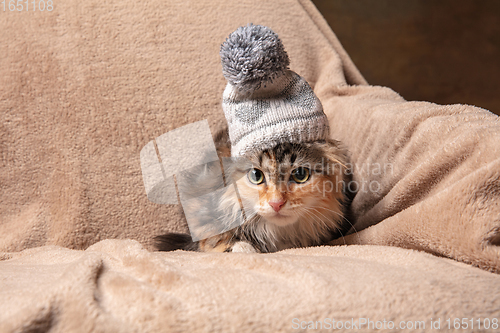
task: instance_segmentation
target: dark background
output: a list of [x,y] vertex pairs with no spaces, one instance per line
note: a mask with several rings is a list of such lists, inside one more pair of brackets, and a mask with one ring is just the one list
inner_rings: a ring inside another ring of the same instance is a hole
[[370,84],[388,86],[408,100],[421,100],[444,104],[469,104],[481,107],[500,115],[500,0],[317,0],[313,0],[362,74]]

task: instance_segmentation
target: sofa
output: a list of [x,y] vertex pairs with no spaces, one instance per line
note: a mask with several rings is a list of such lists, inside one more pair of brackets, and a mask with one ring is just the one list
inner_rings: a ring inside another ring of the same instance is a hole
[[[433,330],[497,331],[500,318],[500,122],[494,113],[469,105],[439,105],[423,101],[406,101],[392,89],[368,84],[319,12],[309,0],[141,1],[78,1],[52,1],[52,10],[3,11],[0,22],[0,190],[0,332],[285,332],[345,330],[367,332],[384,330],[422,332]],[[141,173],[140,151],[147,143],[166,132],[205,119],[213,134],[226,124],[220,103],[226,82],[222,74],[219,53],[221,43],[235,28],[250,23],[266,25],[278,33],[291,59],[290,68],[305,78],[318,96],[329,119],[332,138],[340,141],[348,149],[353,181],[358,185],[348,211],[352,228],[348,234],[321,247],[290,249],[270,254],[242,253],[156,252],[153,237],[169,232],[189,233],[181,204],[160,205],[148,200]]]

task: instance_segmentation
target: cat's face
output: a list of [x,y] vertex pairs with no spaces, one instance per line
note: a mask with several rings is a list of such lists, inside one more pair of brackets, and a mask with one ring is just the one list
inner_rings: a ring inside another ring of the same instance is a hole
[[293,224],[299,220],[322,219],[331,216],[333,211],[336,215],[340,208],[338,201],[342,191],[341,174],[343,169],[335,157],[339,153],[339,149],[326,143],[311,144],[281,144],[272,149],[256,153],[248,157],[248,162],[238,170],[237,188],[247,217],[258,217],[277,226],[285,226]]

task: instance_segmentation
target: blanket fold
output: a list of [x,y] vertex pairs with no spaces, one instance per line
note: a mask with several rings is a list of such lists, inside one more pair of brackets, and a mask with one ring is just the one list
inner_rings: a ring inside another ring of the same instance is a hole
[[70,250],[54,246],[41,247],[11,254],[11,258],[0,262],[0,280],[3,286],[0,290],[0,332],[31,332],[35,330],[58,332],[296,332],[300,326],[323,325],[318,331],[331,331],[332,321],[362,325],[357,331],[374,331],[367,321],[393,323],[397,331],[404,324],[411,322],[417,332],[429,332],[431,323],[439,320],[443,330],[448,318],[498,318],[500,314],[500,281],[497,275],[451,260],[440,258],[421,252],[393,247],[369,246],[344,246],[286,250],[279,253],[261,255],[230,253],[213,254],[181,252],[163,253],[146,251],[138,242],[126,240],[108,240],[97,243],[84,251]]
[[[330,124],[339,139],[349,147],[353,177],[353,181],[348,185],[358,192],[352,202],[351,211],[355,223],[351,230],[352,235],[336,240],[331,244],[372,244],[398,246],[422,250],[463,261],[491,271],[500,272],[500,249],[498,241],[500,226],[500,148],[497,144],[500,140],[500,121],[497,115],[483,109],[461,105],[442,106],[425,102],[405,102],[396,94],[386,94],[385,89],[373,87],[346,87],[334,89],[324,101],[325,109],[331,120]],[[339,109],[350,113],[352,118],[338,118]],[[347,126],[357,128],[353,131],[346,131]],[[378,90],[378,97],[372,96]]]

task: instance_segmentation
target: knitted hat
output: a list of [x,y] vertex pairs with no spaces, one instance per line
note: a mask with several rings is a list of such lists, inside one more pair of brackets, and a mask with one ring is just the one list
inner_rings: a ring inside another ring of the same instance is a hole
[[244,156],[253,150],[261,150],[273,148],[277,144],[285,142],[296,143],[303,143],[327,139],[329,132],[329,128],[327,118],[323,111],[321,103],[307,82],[299,75],[288,69],[289,59],[277,34],[267,27],[251,24],[245,27],[240,27],[230,35],[222,45],[220,53],[222,64],[223,73],[228,82],[224,92],[222,105],[228,124],[233,157]]

